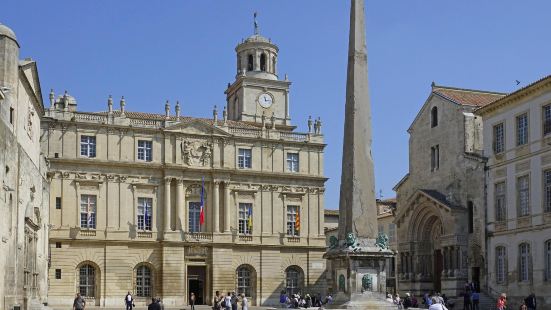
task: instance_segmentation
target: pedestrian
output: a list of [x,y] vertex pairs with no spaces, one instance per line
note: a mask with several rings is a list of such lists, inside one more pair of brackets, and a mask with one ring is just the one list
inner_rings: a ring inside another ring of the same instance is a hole
[[232,292],[231,297],[231,306],[232,310],[238,310],[238,300],[237,296],[235,292]]
[[439,298],[437,296],[433,296],[431,299],[431,304],[428,309],[431,310],[448,310],[445,305],[439,302]]
[[403,308],[401,298],[400,300],[399,294],[397,294],[395,295],[394,304],[398,306],[398,309],[402,309]]
[[423,302],[426,306],[428,309],[432,304],[432,299],[429,295],[428,293],[425,293],[423,297]]
[[404,309],[409,309],[407,308],[412,307],[412,303],[409,291],[407,294],[406,292],[406,297],[404,299],[402,303]]
[[523,301],[519,309],[520,310],[528,310],[528,306],[527,308],[525,301],[524,303]]
[[152,298],[152,300],[150,304],[148,306],[148,310],[161,310],[161,306],[156,298]]
[[496,306],[497,310],[505,310],[507,305],[506,300],[506,294],[504,293],[502,293],[498,299]]
[[231,310],[231,294],[229,291],[226,296],[224,298],[224,309],[227,310]]
[[220,310],[222,306],[221,304],[223,300],[223,296],[220,295],[220,291],[216,291],[215,294],[213,301],[213,310]]
[[195,310],[195,300],[196,298],[194,292],[191,292],[190,297],[189,303],[191,307],[190,309],[193,310]]
[[475,290],[473,292],[471,296],[472,300],[472,309],[475,310],[480,310],[479,307],[480,298],[480,294]]
[[81,293],[77,293],[73,303],[73,310],[84,310],[86,306],[86,302],[84,298],[79,294]]
[[133,297],[130,292],[127,292],[127,294],[124,299],[125,304],[126,306],[126,310],[132,310],[134,305],[133,304]]
[[305,307],[307,308],[311,308],[312,306],[312,299],[310,295],[308,294],[306,294],[305,299]]
[[529,310],[536,310],[537,302],[537,301],[536,297],[534,293],[532,293],[525,299],[525,303],[528,309]]
[[280,294],[279,302],[280,304],[280,308],[287,308],[287,300],[286,291],[284,290],[282,290]]
[[468,290],[464,293],[463,294],[463,310],[472,310],[471,301],[471,292],[472,291]]
[[418,301],[416,297],[415,297],[413,293],[411,296],[411,305],[413,308],[417,308],[418,306]]
[[242,310],[248,310],[249,304],[248,305],[248,300],[245,295],[244,293],[241,294],[242,300]]

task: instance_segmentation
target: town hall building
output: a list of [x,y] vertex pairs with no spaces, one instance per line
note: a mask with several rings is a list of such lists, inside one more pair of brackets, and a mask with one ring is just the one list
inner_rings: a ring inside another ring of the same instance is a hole
[[325,261],[322,257],[326,249],[324,233],[324,142],[319,119],[308,121],[309,132],[297,133],[291,121],[289,98],[290,80],[281,79],[277,69],[279,49],[275,44],[256,32],[236,46],[237,64],[235,81],[224,90],[228,101],[221,112],[214,108],[212,118],[206,119],[182,115],[179,102],[172,107],[166,102],[164,113],[156,114],[133,111],[131,101],[107,99],[107,110],[98,104],[97,112],[79,111],[76,98],[67,93],[56,96],[53,91],[49,94],[50,104],[42,123],[42,150],[50,164],[50,232],[51,266],[49,272],[49,304],[54,305],[71,305],[75,292],[80,292],[92,306],[118,306],[127,291],[133,292],[137,305],[145,305],[151,297],[160,297],[167,306],[188,304],[191,292],[197,295],[197,304],[211,304],[215,291],[244,293],[254,305],[278,305],[280,291],[325,293]]

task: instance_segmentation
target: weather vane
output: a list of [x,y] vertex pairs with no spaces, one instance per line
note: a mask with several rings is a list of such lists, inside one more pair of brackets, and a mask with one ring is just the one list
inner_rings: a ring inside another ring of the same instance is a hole
[[259,34],[259,28],[257,18],[258,13],[256,12],[254,12],[254,34],[257,35]]

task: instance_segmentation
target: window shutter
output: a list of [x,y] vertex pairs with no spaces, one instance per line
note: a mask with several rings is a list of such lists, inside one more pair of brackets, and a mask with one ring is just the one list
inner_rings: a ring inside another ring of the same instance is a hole
[[504,285],[507,285],[508,283],[509,274],[508,271],[508,255],[507,250],[505,250],[504,263]]
[[530,283],[533,283],[533,270],[532,255],[530,250],[528,257],[528,278]]

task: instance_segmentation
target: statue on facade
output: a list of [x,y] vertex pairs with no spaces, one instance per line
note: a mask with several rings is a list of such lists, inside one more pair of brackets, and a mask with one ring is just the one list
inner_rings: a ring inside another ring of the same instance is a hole
[[210,166],[212,162],[212,144],[205,141],[188,140],[184,140],[181,144],[182,156],[186,165],[193,166]]
[[329,240],[330,245],[328,246],[331,248],[336,248],[338,245],[338,240],[336,236],[331,236]]
[[381,232],[380,232],[376,239],[376,241],[375,245],[381,249],[382,250],[390,249],[389,248],[389,238],[385,233]]
[[365,291],[372,291],[373,289],[372,285],[373,279],[372,281],[372,276],[368,274],[364,274],[362,278],[362,289]]

